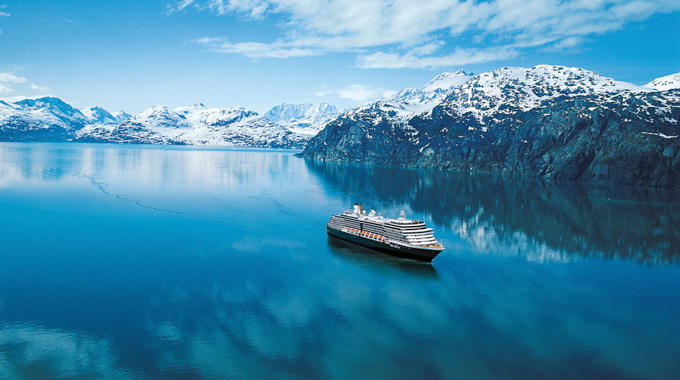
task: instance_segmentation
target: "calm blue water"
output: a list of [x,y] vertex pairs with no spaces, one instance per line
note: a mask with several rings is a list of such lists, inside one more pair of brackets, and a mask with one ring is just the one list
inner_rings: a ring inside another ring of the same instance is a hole
[[[398,379],[447,378],[623,378],[680,379],[680,192],[672,190],[588,185],[455,173],[319,164],[295,158],[290,151],[190,149],[102,145],[0,143],[0,378],[375,378]],[[430,265],[394,258],[327,238],[324,226],[330,215],[350,207],[356,201],[389,217],[404,210],[408,216],[424,219],[447,248]]]

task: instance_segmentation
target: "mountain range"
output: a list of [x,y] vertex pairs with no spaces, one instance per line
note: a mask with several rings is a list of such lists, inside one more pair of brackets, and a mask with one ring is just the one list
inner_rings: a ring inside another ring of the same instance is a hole
[[35,100],[25,100],[14,103],[0,102],[0,141],[65,141],[113,143],[167,144],[260,147],[301,149],[313,134],[318,133],[319,123],[312,114],[307,119],[310,127],[299,126],[295,132],[282,125],[272,122],[252,111],[239,106],[226,109],[210,108],[200,104],[172,109],[160,105],[154,106],[133,117],[122,111],[112,114],[100,107],[91,107],[78,110],[58,98],[48,97]]
[[200,104],[172,109],[160,105],[152,107],[133,117],[123,112],[112,114],[99,107],[76,109],[55,97],[9,103],[0,102],[0,141],[65,141],[158,144],[182,144],[306,149],[299,156],[315,160],[493,172],[592,181],[680,187],[680,149],[678,121],[680,117],[680,73],[658,78],[643,86],[617,81],[581,68],[545,65],[530,68],[508,67],[476,75],[463,72],[443,73],[419,89],[404,89],[385,99],[343,111],[328,104],[282,104],[261,115],[240,106],[224,109],[210,108]]
[[644,87],[617,81],[583,69],[558,66],[541,65],[530,68],[503,68],[475,76],[453,90],[438,104],[428,112],[404,115],[401,105],[382,101],[346,113],[331,122],[309,142],[300,156],[315,160],[489,172],[510,175],[526,175],[562,179],[630,184],[680,187],[680,127],[680,79],[678,74],[656,79]]

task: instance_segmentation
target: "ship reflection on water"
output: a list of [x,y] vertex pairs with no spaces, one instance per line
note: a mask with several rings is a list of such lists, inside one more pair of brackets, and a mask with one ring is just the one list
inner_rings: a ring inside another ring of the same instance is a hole
[[377,271],[388,274],[394,271],[395,269],[401,272],[421,277],[425,279],[435,280],[439,279],[439,275],[433,265],[429,262],[417,261],[410,259],[396,257],[367,248],[330,236],[328,236],[328,246],[333,254],[344,261],[350,263],[359,267]]

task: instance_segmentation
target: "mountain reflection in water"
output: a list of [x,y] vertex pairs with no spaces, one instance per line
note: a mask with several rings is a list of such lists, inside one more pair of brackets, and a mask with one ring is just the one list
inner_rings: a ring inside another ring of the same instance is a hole
[[598,257],[608,259],[628,259],[648,264],[678,264],[680,255],[680,204],[677,190],[664,188],[598,185],[575,182],[458,172],[375,167],[306,161],[308,168],[322,177],[328,187],[340,187],[342,193],[347,194],[347,204],[351,204],[353,199],[361,199],[376,209],[381,206],[388,208],[394,204],[407,203],[413,213],[427,215],[441,228],[451,229],[480,250],[488,252],[523,255],[531,261],[561,261],[584,257]]

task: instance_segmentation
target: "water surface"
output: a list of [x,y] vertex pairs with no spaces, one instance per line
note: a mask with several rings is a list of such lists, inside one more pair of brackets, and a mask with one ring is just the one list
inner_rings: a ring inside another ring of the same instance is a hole
[[[175,148],[105,145],[0,143],[0,378],[368,378],[630,378],[675,379],[680,378],[680,244],[678,191],[666,189],[603,186],[444,172],[313,163],[293,157],[291,151]],[[403,210],[410,216],[425,220],[447,249],[430,264],[394,258],[330,238],[324,232],[329,216],[351,206],[356,201],[391,217]]]

